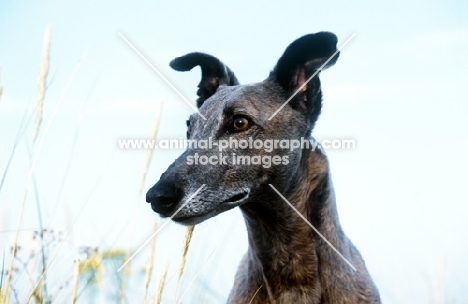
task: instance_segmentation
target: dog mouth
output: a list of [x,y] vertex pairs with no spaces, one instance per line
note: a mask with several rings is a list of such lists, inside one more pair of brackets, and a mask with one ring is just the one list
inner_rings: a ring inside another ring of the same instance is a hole
[[186,208],[191,206],[187,206],[183,209],[182,209],[180,213],[173,216],[172,220],[178,223],[185,225],[195,225],[200,223],[219,214],[227,211],[241,205],[246,202],[249,197],[250,192],[247,188],[241,191],[230,196],[230,197],[219,202],[214,202],[210,203],[204,202],[203,204],[207,207],[200,211],[195,211],[195,212],[188,210],[189,211],[183,210]]
[[235,194],[228,199],[225,200],[221,202],[221,204],[225,203],[230,204],[235,204],[243,201],[248,198],[249,194],[249,191],[245,190],[241,192],[236,194]]

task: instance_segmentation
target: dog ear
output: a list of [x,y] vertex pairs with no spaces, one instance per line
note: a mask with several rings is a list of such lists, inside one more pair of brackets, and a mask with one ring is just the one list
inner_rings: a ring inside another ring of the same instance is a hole
[[[320,70],[334,65],[338,58],[339,52],[334,55],[336,51],[337,38],[333,33],[325,32],[320,32],[313,34],[308,34],[296,40],[288,46],[270,76],[285,90],[287,98],[290,98],[293,94],[297,93],[290,102],[290,105],[296,108],[303,108],[307,113],[310,130],[312,130],[314,125],[320,114],[322,105],[322,96],[319,75]],[[307,81],[315,73],[317,74],[305,85]],[[334,58],[330,59],[333,54]]]
[[232,71],[216,57],[204,53],[194,52],[174,59],[170,62],[170,66],[177,71],[188,71],[197,66],[201,66],[202,76],[198,88],[197,94],[199,97],[197,100],[197,107],[201,107],[204,101],[214,94],[220,85],[234,86],[240,84]]

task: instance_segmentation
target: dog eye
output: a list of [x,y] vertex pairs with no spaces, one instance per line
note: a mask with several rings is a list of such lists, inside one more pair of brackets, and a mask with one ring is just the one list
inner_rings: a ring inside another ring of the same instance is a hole
[[246,130],[249,125],[249,121],[247,118],[240,116],[238,117],[236,117],[233,122],[233,126],[234,130],[239,131]]

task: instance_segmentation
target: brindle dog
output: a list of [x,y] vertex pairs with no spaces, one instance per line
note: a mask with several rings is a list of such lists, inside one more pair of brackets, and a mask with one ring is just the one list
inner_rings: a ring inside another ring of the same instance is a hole
[[[220,213],[236,207],[241,209],[247,226],[249,247],[239,267],[228,302],[241,304],[254,303],[380,303],[379,293],[370,276],[359,252],[344,233],[339,221],[327,158],[322,149],[275,149],[269,152],[264,149],[242,149],[234,144],[226,149],[205,149],[193,146],[188,148],[167,170],[148,192],[146,198],[154,211],[165,217],[171,216],[180,208],[172,220],[185,225],[195,225]],[[196,113],[189,117],[187,135],[190,140],[236,141],[247,140],[275,141],[305,138],[313,142],[311,133],[321,111],[322,95],[318,71],[336,51],[337,37],[332,33],[321,32],[303,36],[289,45],[266,80],[256,84],[239,85],[234,73],[217,58],[203,53],[191,53],[173,60],[170,65],[177,71],[188,71],[197,66],[201,66],[202,78],[199,86],[197,103],[200,112],[206,120]],[[353,270],[274,190],[271,184],[358,270]],[[255,163],[235,162],[237,156],[265,159],[276,157],[276,164]],[[217,164],[196,165],[193,160],[204,156],[211,159],[226,158]],[[295,92],[298,92],[273,118],[269,119]],[[331,67],[338,58],[337,54],[324,67]],[[188,200],[202,185],[206,185],[194,197]],[[314,73],[318,74],[307,82]]]

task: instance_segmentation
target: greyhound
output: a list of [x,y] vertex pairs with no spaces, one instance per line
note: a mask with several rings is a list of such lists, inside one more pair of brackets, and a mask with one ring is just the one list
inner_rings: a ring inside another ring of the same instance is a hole
[[[194,225],[236,207],[241,209],[248,232],[248,250],[240,264],[227,303],[380,303],[379,293],[370,276],[359,252],[344,233],[339,221],[327,157],[322,149],[282,149],[277,147],[271,151],[250,147],[241,149],[240,142],[254,139],[263,141],[306,138],[313,142],[312,131],[321,111],[322,101],[321,84],[318,75],[321,69],[334,65],[340,53],[336,50],[337,37],[328,31],[303,36],[289,45],[265,81],[241,86],[232,71],[216,57],[202,53],[192,53],[174,59],[170,64],[173,69],[186,72],[197,66],[201,66],[202,76],[199,85],[197,104],[200,112],[192,114],[187,122],[187,139],[195,141],[212,140],[229,142],[232,146],[221,149],[190,146],[168,168],[161,176],[159,181],[147,192],[146,199],[154,211],[180,224]],[[272,165],[253,162],[254,155],[263,160],[272,157],[278,161]],[[201,163],[202,157],[206,159],[227,158],[219,163]],[[329,241],[355,268],[350,267],[325,240]],[[252,163],[236,162],[238,156],[252,158]],[[304,220],[305,219],[326,238],[321,238]],[[273,118],[272,116],[287,100],[288,102]],[[197,166],[194,162],[194,156],[200,160]]]

